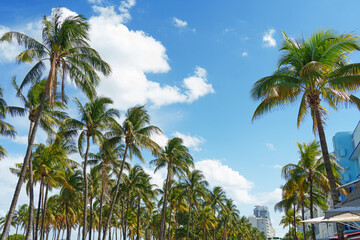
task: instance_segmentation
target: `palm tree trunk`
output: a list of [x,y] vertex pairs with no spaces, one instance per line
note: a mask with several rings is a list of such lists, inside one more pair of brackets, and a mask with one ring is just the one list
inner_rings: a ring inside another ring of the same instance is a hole
[[191,200],[190,198],[189,209],[188,219],[187,226],[187,240],[189,240],[189,233],[190,225],[191,213],[192,203],[191,205]]
[[[304,217],[305,219],[304,214],[305,216],[304,203],[304,199],[302,199],[301,204],[302,210],[301,208],[302,216],[302,220],[305,220]],[[304,222],[303,223],[303,239],[306,240],[306,226]]]
[[68,205],[66,202],[65,207],[66,223],[66,229],[67,233],[66,240],[70,240],[71,238],[71,229],[68,217],[69,212],[68,211]]
[[[330,184],[331,192],[331,196],[333,201],[334,209],[339,202],[340,202],[339,199],[338,192],[336,188],[336,184],[334,175],[331,168],[330,156],[329,155],[326,139],[323,124],[321,114],[319,109],[320,99],[318,99],[316,104],[314,104],[312,108],[314,110],[317,122],[317,126],[320,142],[321,147],[327,175]],[[343,225],[341,224],[335,224],[337,225],[337,229],[338,239],[340,240],[344,240],[344,232]]]
[[40,187],[39,198],[38,203],[37,216],[35,228],[35,238],[33,239],[37,240],[38,233],[38,229],[40,217],[41,207],[42,196],[44,184],[43,183],[43,176],[41,180]]
[[171,224],[172,210],[172,206],[170,202],[169,206],[170,210],[169,208],[169,223],[168,236],[168,240],[171,240]]
[[[118,177],[117,182],[116,189],[111,202],[111,206],[109,211],[107,220],[105,226],[105,228],[106,230],[109,225],[110,224],[113,212],[117,197],[118,194],[121,181],[121,178],[125,163],[127,154],[128,146],[127,142],[125,148],[124,152],[124,156],[122,162],[120,171]],[[106,240],[106,231],[104,231],[103,240]]]
[[88,132],[86,137],[87,142],[87,146],[86,151],[84,157],[84,166],[83,170],[84,184],[84,201],[83,220],[83,231],[82,240],[86,240],[87,228],[87,207],[88,189],[87,170],[87,166],[88,156],[90,145],[90,136]]
[[137,206],[138,204],[137,219],[137,231],[136,229],[137,233],[137,237],[136,240],[140,240],[139,228],[140,222],[140,202],[141,200],[139,196],[138,201],[138,202]]
[[100,207],[99,205],[100,209],[99,218],[98,235],[98,240],[101,240],[101,231],[103,210],[103,201],[104,195],[105,181],[104,183],[105,179],[105,175],[106,173],[103,165],[102,170],[102,186],[100,200]]
[[168,163],[167,175],[166,179],[165,188],[163,204],[161,220],[160,229],[160,240],[163,240],[165,235],[165,226],[166,210],[167,206],[168,188],[170,180],[170,169],[171,163]]
[[[216,240],[216,228],[214,225],[213,232],[213,240]],[[215,202],[213,210],[215,218],[216,216],[216,204]]]
[[[310,209],[310,218],[312,219],[314,217],[313,214],[313,183],[312,178],[309,179],[310,187],[309,191]],[[312,232],[312,239],[316,239],[315,230],[315,225],[313,224],[311,224]]]
[[[33,127],[28,146],[26,152],[18,181],[15,190],[13,197],[4,227],[3,231],[1,235],[0,240],[4,240],[7,238],[12,220],[17,203],[20,193],[22,185],[24,181],[26,172],[31,156],[32,149],[36,134],[40,121],[41,116],[45,105],[46,98],[46,94],[44,94],[42,98],[40,106],[36,116],[34,127]],[[48,81],[47,79],[47,84],[49,84],[49,80],[51,80],[51,74],[49,74]],[[50,69],[50,73],[55,71]],[[52,66],[53,68],[53,63]]]
[[43,240],[44,234],[44,225],[46,216],[46,212],[47,200],[48,192],[49,188],[47,183],[46,188],[45,196],[44,200],[44,204],[42,212],[42,223],[40,233],[40,240]]
[[92,230],[93,218],[92,220],[93,214],[93,197],[90,197],[90,212],[89,227],[89,240],[92,240]]
[[[33,175],[32,159],[30,155],[30,159],[28,164],[29,166],[29,210],[28,223],[27,230],[25,238],[25,240],[29,240],[33,231],[34,211],[34,202]],[[28,140],[28,144],[30,144],[30,137],[32,134],[33,127],[33,123],[34,122],[30,121],[29,134]],[[33,235],[33,239],[35,239],[34,237]]]
[[296,207],[294,203],[294,214],[293,215],[294,219],[293,220],[295,221],[293,221],[294,239],[297,240],[298,238],[297,239],[296,226],[296,212],[295,207]]
[[130,198],[130,192],[129,190],[127,201],[126,212],[125,214],[124,227],[123,239],[126,240],[127,234],[127,221],[129,208]]

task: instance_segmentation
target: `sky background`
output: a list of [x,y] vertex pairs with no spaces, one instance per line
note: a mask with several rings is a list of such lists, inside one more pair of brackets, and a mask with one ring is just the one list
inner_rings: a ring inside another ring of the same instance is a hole
[[[152,122],[163,130],[164,135],[154,137],[161,145],[165,144],[167,139],[175,136],[182,137],[194,156],[197,168],[203,171],[211,186],[221,185],[237,205],[242,215],[251,215],[254,205],[265,205],[269,207],[272,221],[278,236],[282,236],[286,231],[279,224],[282,215],[273,211],[274,204],[281,199],[280,187],[283,183],[280,174],[281,167],[290,162],[296,162],[298,158],[296,142],[307,142],[314,139],[311,120],[308,116],[298,130],[296,124],[298,102],[282,110],[273,112],[252,123],[251,118],[258,103],[251,100],[249,93],[253,82],[272,73],[276,69],[277,61],[282,54],[278,51],[283,39],[281,30],[294,39],[308,36],[317,29],[329,28],[339,33],[350,32],[359,33],[359,13],[360,2],[327,0],[307,1],[281,0],[276,1],[196,0],[130,0],[122,1],[98,0],[58,1],[44,0],[30,1],[3,1],[0,11],[0,34],[12,30],[23,32],[37,39],[41,40],[40,21],[44,15],[50,15],[54,7],[64,7],[64,14],[78,13],[83,15],[89,20],[91,44],[112,67],[112,75],[103,79],[98,89],[99,94],[110,97],[115,101],[114,106],[123,112],[136,104],[146,104],[152,118]],[[9,155],[0,162],[0,215],[4,216],[9,206],[17,179],[8,170],[17,162],[21,162],[26,148],[26,138],[29,123],[27,118],[16,118],[8,120],[18,129],[17,139],[0,138],[0,143],[8,149]],[[11,83],[12,76],[16,76],[19,82],[32,65],[17,65],[14,57],[22,50],[17,45],[2,43],[0,47],[0,85],[4,90],[8,104],[20,104],[16,98]],[[338,131],[352,131],[360,119],[358,110],[352,108],[330,113],[326,122],[326,133],[329,147],[332,152],[332,137]],[[76,88],[68,83],[66,91],[71,100],[74,96],[85,99]],[[153,174],[154,182],[160,185],[166,172]],[[18,204],[28,203],[23,190]],[[69,109],[71,116],[76,117],[76,111],[70,102]],[[39,132],[37,142],[45,141],[45,133]],[[352,54],[352,61],[359,62],[359,56]],[[146,170],[152,174],[152,167],[145,163]],[[153,158],[147,153],[147,162]],[[80,161],[78,156],[73,158]]]

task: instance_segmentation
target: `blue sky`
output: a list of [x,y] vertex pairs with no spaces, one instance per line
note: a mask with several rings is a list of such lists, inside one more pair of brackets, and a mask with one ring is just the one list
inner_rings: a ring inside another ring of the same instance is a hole
[[[112,1],[108,0],[52,1],[23,1],[3,2],[0,11],[0,34],[10,30],[21,31],[40,39],[39,23],[43,15],[50,15],[53,8],[60,6],[66,8],[65,14],[78,13],[88,18],[91,25],[91,44],[113,68],[113,75],[103,79],[98,92],[114,99],[116,107],[123,111],[136,104],[146,104],[154,122],[164,131],[164,136],[157,136],[158,141],[163,144],[167,137],[182,136],[194,155],[198,169],[203,170],[211,185],[223,185],[229,196],[236,201],[242,215],[250,215],[255,204],[265,204],[272,210],[274,205],[280,198],[280,187],[283,182],[280,177],[280,167],[288,163],[298,161],[296,141],[302,142],[314,139],[311,127],[311,119],[307,118],[299,130],[296,126],[297,103],[282,110],[273,112],[252,123],[251,118],[257,103],[251,100],[249,92],[253,83],[260,78],[269,75],[275,70],[282,40],[281,29],[294,38],[305,37],[319,28],[330,28],[339,33],[348,32],[359,33],[358,14],[359,3],[355,1],[335,1],[331,0],[305,1],[282,0],[276,1],[245,1],[227,0],[223,1],[187,0],[142,0]],[[9,173],[8,168],[21,159],[25,151],[24,139],[28,129],[27,118],[10,119],[17,128],[19,137],[15,140],[0,138],[1,143],[8,148],[9,156],[0,163],[0,185],[4,190],[0,195],[0,214],[4,214],[8,208],[16,178]],[[14,57],[21,49],[14,45],[0,44],[0,85],[4,88],[7,101],[11,104],[18,104],[10,83],[11,77],[15,75],[20,81],[30,66],[15,64]],[[331,111],[326,123],[326,133],[330,150],[332,150],[332,136],[339,131],[352,131],[359,120],[359,111],[351,107],[335,112]],[[272,211],[271,215],[278,235],[285,233],[278,225],[281,215]],[[78,90],[69,84],[67,90],[68,97],[81,96]],[[161,172],[153,178],[159,182],[163,177]],[[352,61],[359,61],[358,55],[352,55]],[[38,141],[44,140],[44,134],[39,133]],[[76,113],[70,104],[70,111],[75,118]],[[26,202],[26,196],[22,193],[21,203]],[[152,167],[146,165],[150,173]]]

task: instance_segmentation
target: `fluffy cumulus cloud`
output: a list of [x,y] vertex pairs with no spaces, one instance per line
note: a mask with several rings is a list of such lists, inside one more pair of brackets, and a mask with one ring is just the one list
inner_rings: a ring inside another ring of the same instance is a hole
[[195,137],[188,134],[183,134],[179,132],[176,131],[173,135],[174,136],[182,139],[183,141],[184,146],[191,148],[196,151],[200,151],[201,149],[199,146],[206,141],[205,140],[205,139],[201,137]]
[[185,28],[188,24],[187,22],[179,19],[175,17],[173,19],[173,23],[175,27],[181,28]]
[[[192,136],[189,134],[184,134],[177,131],[171,135],[174,137],[177,137],[182,139],[183,141],[184,146],[185,146],[195,151],[199,151],[201,150],[200,145],[204,143],[205,141],[205,139],[201,137],[198,137]],[[162,147],[165,147],[169,139],[165,134],[161,133],[159,134],[154,134],[152,137],[152,139]]]
[[[90,36],[92,45],[112,67],[113,71],[111,76],[103,79],[99,87],[99,92],[105,94],[114,99],[115,105],[120,109],[126,109],[137,104],[144,104],[149,103],[156,107],[177,103],[190,103],[207,94],[215,92],[212,86],[207,80],[206,70],[200,67],[195,67],[194,73],[183,80],[181,86],[174,86],[162,84],[148,79],[145,73],[167,73],[170,69],[165,47],[158,41],[141,30],[136,31],[128,29],[123,23],[129,19],[125,10],[117,12],[114,6],[104,7],[92,6],[97,15],[90,18],[89,21],[91,27]],[[128,9],[135,4],[135,1],[127,1],[122,9]]]
[[275,39],[274,36],[273,36],[276,31],[274,30],[276,29],[270,29],[264,33],[263,38],[263,43],[265,47],[275,47],[277,44]]

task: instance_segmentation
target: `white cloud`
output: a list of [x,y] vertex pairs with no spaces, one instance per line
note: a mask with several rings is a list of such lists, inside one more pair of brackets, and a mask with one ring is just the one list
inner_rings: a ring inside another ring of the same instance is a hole
[[276,169],[282,169],[283,166],[279,164],[275,164],[273,167]]
[[148,168],[143,166],[144,171],[149,175],[151,176],[151,182],[152,184],[156,184],[158,188],[162,188],[163,187],[163,183],[166,177],[167,171],[167,169],[165,168],[159,169],[155,174],[153,168]]
[[246,51],[242,52],[241,54],[243,57],[247,57],[248,56],[248,52]]
[[102,0],[88,0],[89,3],[94,4],[101,4],[102,2]]
[[[123,24],[124,20],[123,13],[118,14],[113,7],[104,7],[94,6],[93,9],[98,15],[90,18],[89,21],[91,27],[90,36],[92,47],[98,50],[102,57],[106,61],[112,66],[113,72],[111,76],[104,78],[99,87],[99,92],[105,94],[113,99],[117,108],[124,110],[137,104],[144,104],[149,103],[154,106],[158,107],[175,103],[190,103],[207,94],[214,92],[212,85],[207,82],[206,70],[200,67],[196,67],[193,75],[183,80],[182,86],[177,86],[163,85],[158,82],[152,81],[147,78],[146,73],[167,73],[170,69],[165,47],[157,40],[142,31],[134,31],[129,29]],[[106,44],[104,44],[104,39],[107,39]]]
[[177,131],[172,135],[174,136],[182,139],[183,141],[184,146],[194,149],[195,151],[199,151],[202,149],[198,146],[205,142],[205,139],[201,137],[194,137],[188,134],[183,134]]
[[[22,48],[16,43],[11,43],[3,42],[1,43],[0,44],[0,63],[5,62],[15,62],[15,59],[16,57],[20,52]],[[11,30],[7,27],[3,26],[0,25],[0,36],[1,38],[3,34],[10,31]]]
[[265,146],[270,150],[275,150],[275,146],[271,143],[266,143]]
[[121,13],[122,17],[123,17],[123,21],[126,22],[130,20],[131,18],[131,16],[129,12],[129,9],[133,7],[136,3],[136,1],[134,0],[124,0],[126,1],[121,1],[119,8],[118,8]]
[[[192,136],[189,134],[184,134],[177,131],[176,132],[172,134],[172,136],[180,138],[183,140],[183,144],[187,147],[194,150],[195,151],[200,151],[201,149],[199,146],[205,142],[205,139],[201,137],[196,137]],[[169,139],[165,134],[161,133],[162,134],[156,134],[152,135],[152,139],[158,144],[162,147],[165,147]]]
[[265,47],[275,47],[276,45],[276,41],[273,36],[276,31],[274,30],[276,29],[270,29],[264,33],[263,38],[263,43]]
[[211,186],[222,186],[226,193],[238,203],[253,203],[254,199],[249,192],[253,187],[254,183],[248,180],[237,171],[234,170],[228,166],[223,164],[218,160],[211,159],[207,159],[195,163],[196,169],[201,170],[204,174],[207,180]]
[[179,19],[175,17],[174,16],[173,21],[174,26],[178,27],[179,28],[183,28],[187,27],[188,23],[185,21]]
[[28,136],[17,136],[13,139],[13,143],[14,142],[21,144],[28,144]]

